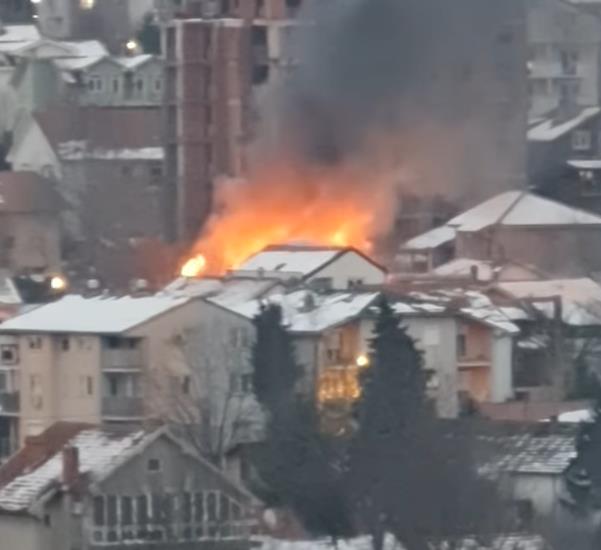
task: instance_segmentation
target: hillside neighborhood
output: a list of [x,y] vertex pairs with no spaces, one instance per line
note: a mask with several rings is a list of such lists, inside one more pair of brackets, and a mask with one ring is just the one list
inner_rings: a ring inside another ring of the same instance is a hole
[[601,0],[332,0],[0,0],[0,550],[599,550],[601,542]]

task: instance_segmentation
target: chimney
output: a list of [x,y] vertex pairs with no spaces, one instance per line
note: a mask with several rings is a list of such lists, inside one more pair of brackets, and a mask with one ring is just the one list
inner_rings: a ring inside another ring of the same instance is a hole
[[77,447],[66,445],[62,450],[62,482],[67,488],[71,488],[76,485],[79,478],[79,453]]

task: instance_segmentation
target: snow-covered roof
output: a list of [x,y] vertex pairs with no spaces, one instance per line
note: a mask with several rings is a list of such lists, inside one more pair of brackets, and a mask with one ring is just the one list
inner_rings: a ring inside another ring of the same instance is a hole
[[116,57],[115,60],[119,63],[125,68],[129,70],[133,70],[147,62],[154,59],[156,60],[160,59],[156,56],[151,54],[139,54],[141,55],[130,56]]
[[456,258],[445,264],[440,265],[433,270],[433,274],[442,277],[468,277],[472,275],[472,271],[475,267],[477,271],[477,280],[482,281],[492,281],[495,270],[492,261],[470,259],[468,258]]
[[281,283],[279,279],[238,278],[234,277],[212,278],[192,278],[180,277],[165,287],[161,293],[177,296],[198,297],[210,297],[213,302],[225,307],[257,299],[272,291],[276,287],[281,289]]
[[110,59],[103,55],[102,55],[100,56],[90,56],[57,58],[53,61],[61,70],[72,71],[82,70],[92,66],[105,59]]
[[550,118],[541,123],[530,128],[527,133],[528,140],[533,141],[544,141],[542,142],[553,141],[561,137],[572,130],[576,128],[601,112],[601,108],[597,107],[587,107],[582,109],[578,115],[566,120],[559,122],[554,118]]
[[591,422],[593,418],[592,413],[590,409],[581,409],[558,414],[557,421],[561,423],[572,423]]
[[74,161],[87,159],[106,160],[163,160],[164,156],[164,149],[161,147],[124,148],[120,149],[93,148],[89,149],[87,141],[83,140],[74,140],[60,143],[58,147],[58,153],[61,159]]
[[39,307],[11,318],[0,326],[0,332],[23,333],[34,332],[57,333],[117,334],[122,333],[188,302],[190,298],[165,295],[138,297],[125,296],[121,297],[98,297],[88,298],[77,295],[67,295],[59,300]]
[[26,25],[3,25],[0,34],[0,43],[19,42],[25,42],[36,41],[41,37],[37,27],[33,25],[24,24]]
[[0,270],[0,305],[18,305],[22,304],[22,299],[18,290],[8,271],[4,270]]
[[283,316],[283,321],[291,332],[298,333],[318,333],[329,328],[341,325],[358,317],[374,302],[380,293],[375,292],[335,292],[324,294],[318,293],[308,290],[298,290],[287,294],[274,294],[262,300],[241,301],[237,303],[233,300],[226,302],[219,302],[210,297],[208,300],[247,318],[252,319],[259,313],[262,301],[281,305]]
[[[68,442],[72,446],[77,447],[79,454],[79,465],[80,473],[87,475],[91,482],[101,478],[113,469],[117,460],[122,461],[128,454],[133,454],[151,437],[156,437],[138,429],[122,435],[99,428],[94,428],[81,431]],[[53,489],[61,482],[62,466],[62,455],[60,451],[40,466],[27,473],[18,476],[0,489],[0,510],[14,512],[27,510],[31,505],[48,491]]]
[[293,273],[303,277],[318,270],[333,260],[347,249],[335,247],[323,247],[285,246],[281,247],[275,246],[266,249],[248,258],[236,271],[243,272],[256,271]]
[[[518,334],[520,330],[503,312],[500,308],[496,306],[486,294],[477,291],[458,288],[454,289],[443,289],[426,292],[411,291],[407,296],[414,301],[408,304],[402,300],[393,306],[399,314],[412,314],[406,309],[408,305],[413,309],[420,307],[416,311],[423,313],[429,309],[431,313],[438,313],[447,312],[451,315],[459,315],[481,323],[509,334]],[[424,310],[423,306],[427,305],[428,309]]]
[[108,56],[109,53],[105,45],[101,42],[97,40],[84,40],[80,41],[63,41],[59,43],[68,47],[73,51],[73,57],[101,57]]
[[[437,540],[428,545],[431,549],[464,550],[547,550],[549,546],[541,535],[521,533],[508,533],[484,537],[470,536],[459,539],[444,541]],[[261,540],[261,545],[258,550],[371,550],[373,546],[371,536],[362,536],[349,539],[338,539],[334,542],[330,539],[304,540],[286,540],[267,537]],[[386,535],[384,542],[383,550],[403,550],[403,546],[390,535]]]
[[491,198],[470,209],[450,220],[447,225],[453,227],[459,231],[477,231],[492,225],[514,226],[593,225],[601,225],[601,217],[567,205],[526,192],[518,191],[507,191]]
[[601,169],[601,159],[583,160],[575,159],[577,160],[568,160],[567,163],[570,166],[579,170],[597,170]]
[[562,306],[562,319],[566,324],[576,326],[596,325],[601,324],[601,286],[589,278],[578,278],[576,279],[564,279],[531,281],[503,282],[498,284],[498,288],[516,298],[529,301],[537,309],[550,318],[554,315],[553,304],[546,301],[537,302],[536,298],[549,298],[560,295]]
[[426,250],[436,248],[441,245],[454,240],[456,233],[455,229],[448,226],[442,226],[428,231],[407,241],[402,247],[402,249],[413,250]]
[[526,434],[500,436],[481,439],[490,441],[494,450],[492,458],[485,464],[480,467],[483,474],[498,474],[503,472],[529,474],[551,474],[555,475],[563,473],[576,454],[573,434],[550,434],[544,435],[530,433]]
[[408,241],[402,246],[402,250],[427,250],[454,239],[457,232],[474,232],[495,225],[520,227],[569,226],[576,225],[601,226],[601,217],[591,213],[545,198],[523,191],[507,191],[494,196],[451,219],[446,225],[429,231]]

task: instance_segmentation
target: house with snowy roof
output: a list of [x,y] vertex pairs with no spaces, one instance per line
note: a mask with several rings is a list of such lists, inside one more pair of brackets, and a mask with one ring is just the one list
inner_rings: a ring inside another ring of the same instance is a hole
[[[22,313],[7,320],[0,327],[0,447],[5,455],[15,450],[28,436],[38,434],[56,421],[73,421],[127,423],[160,416],[167,410],[171,399],[183,399],[193,391],[189,366],[177,359],[176,339],[187,330],[200,325],[207,309],[218,310],[214,305],[186,297],[160,296],[87,297],[68,295],[51,303],[27,309]],[[170,388],[170,393],[162,392],[164,385]]]
[[[510,261],[533,266],[544,271],[571,274],[594,270],[601,267],[601,217],[591,213],[524,191],[509,191],[499,194],[469,209],[453,218],[442,227],[431,230],[404,243],[397,258],[400,270],[429,272],[451,258],[465,258],[491,261],[498,265]],[[449,251],[441,257],[439,251],[444,247]]]
[[165,429],[146,430],[124,426],[95,426],[90,424],[56,423],[39,435],[28,438],[25,447],[0,468],[0,549],[63,550],[67,548],[85,548],[96,550],[103,548],[128,549],[156,547],[187,550],[206,547],[242,550],[249,547],[250,533],[255,524],[256,499],[234,481]]
[[386,269],[357,249],[350,247],[328,246],[317,246],[301,244],[271,245],[249,258],[233,272],[235,276],[274,277],[293,282],[309,283],[315,288],[326,290],[341,290],[382,285],[386,278]]

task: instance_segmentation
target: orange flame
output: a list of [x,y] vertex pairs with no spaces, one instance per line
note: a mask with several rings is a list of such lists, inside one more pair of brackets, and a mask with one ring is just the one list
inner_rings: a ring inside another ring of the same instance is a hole
[[392,203],[389,192],[382,192],[386,186],[378,185],[373,169],[369,177],[350,167],[322,168],[300,166],[296,163],[280,163],[276,166],[271,165],[257,172],[249,182],[229,181],[218,188],[215,211],[182,270],[182,275],[192,277],[206,273],[219,274],[239,266],[249,257],[269,245],[297,241],[306,241],[311,244],[342,246],[353,246],[364,251],[370,251],[370,239],[381,224],[389,221]]

